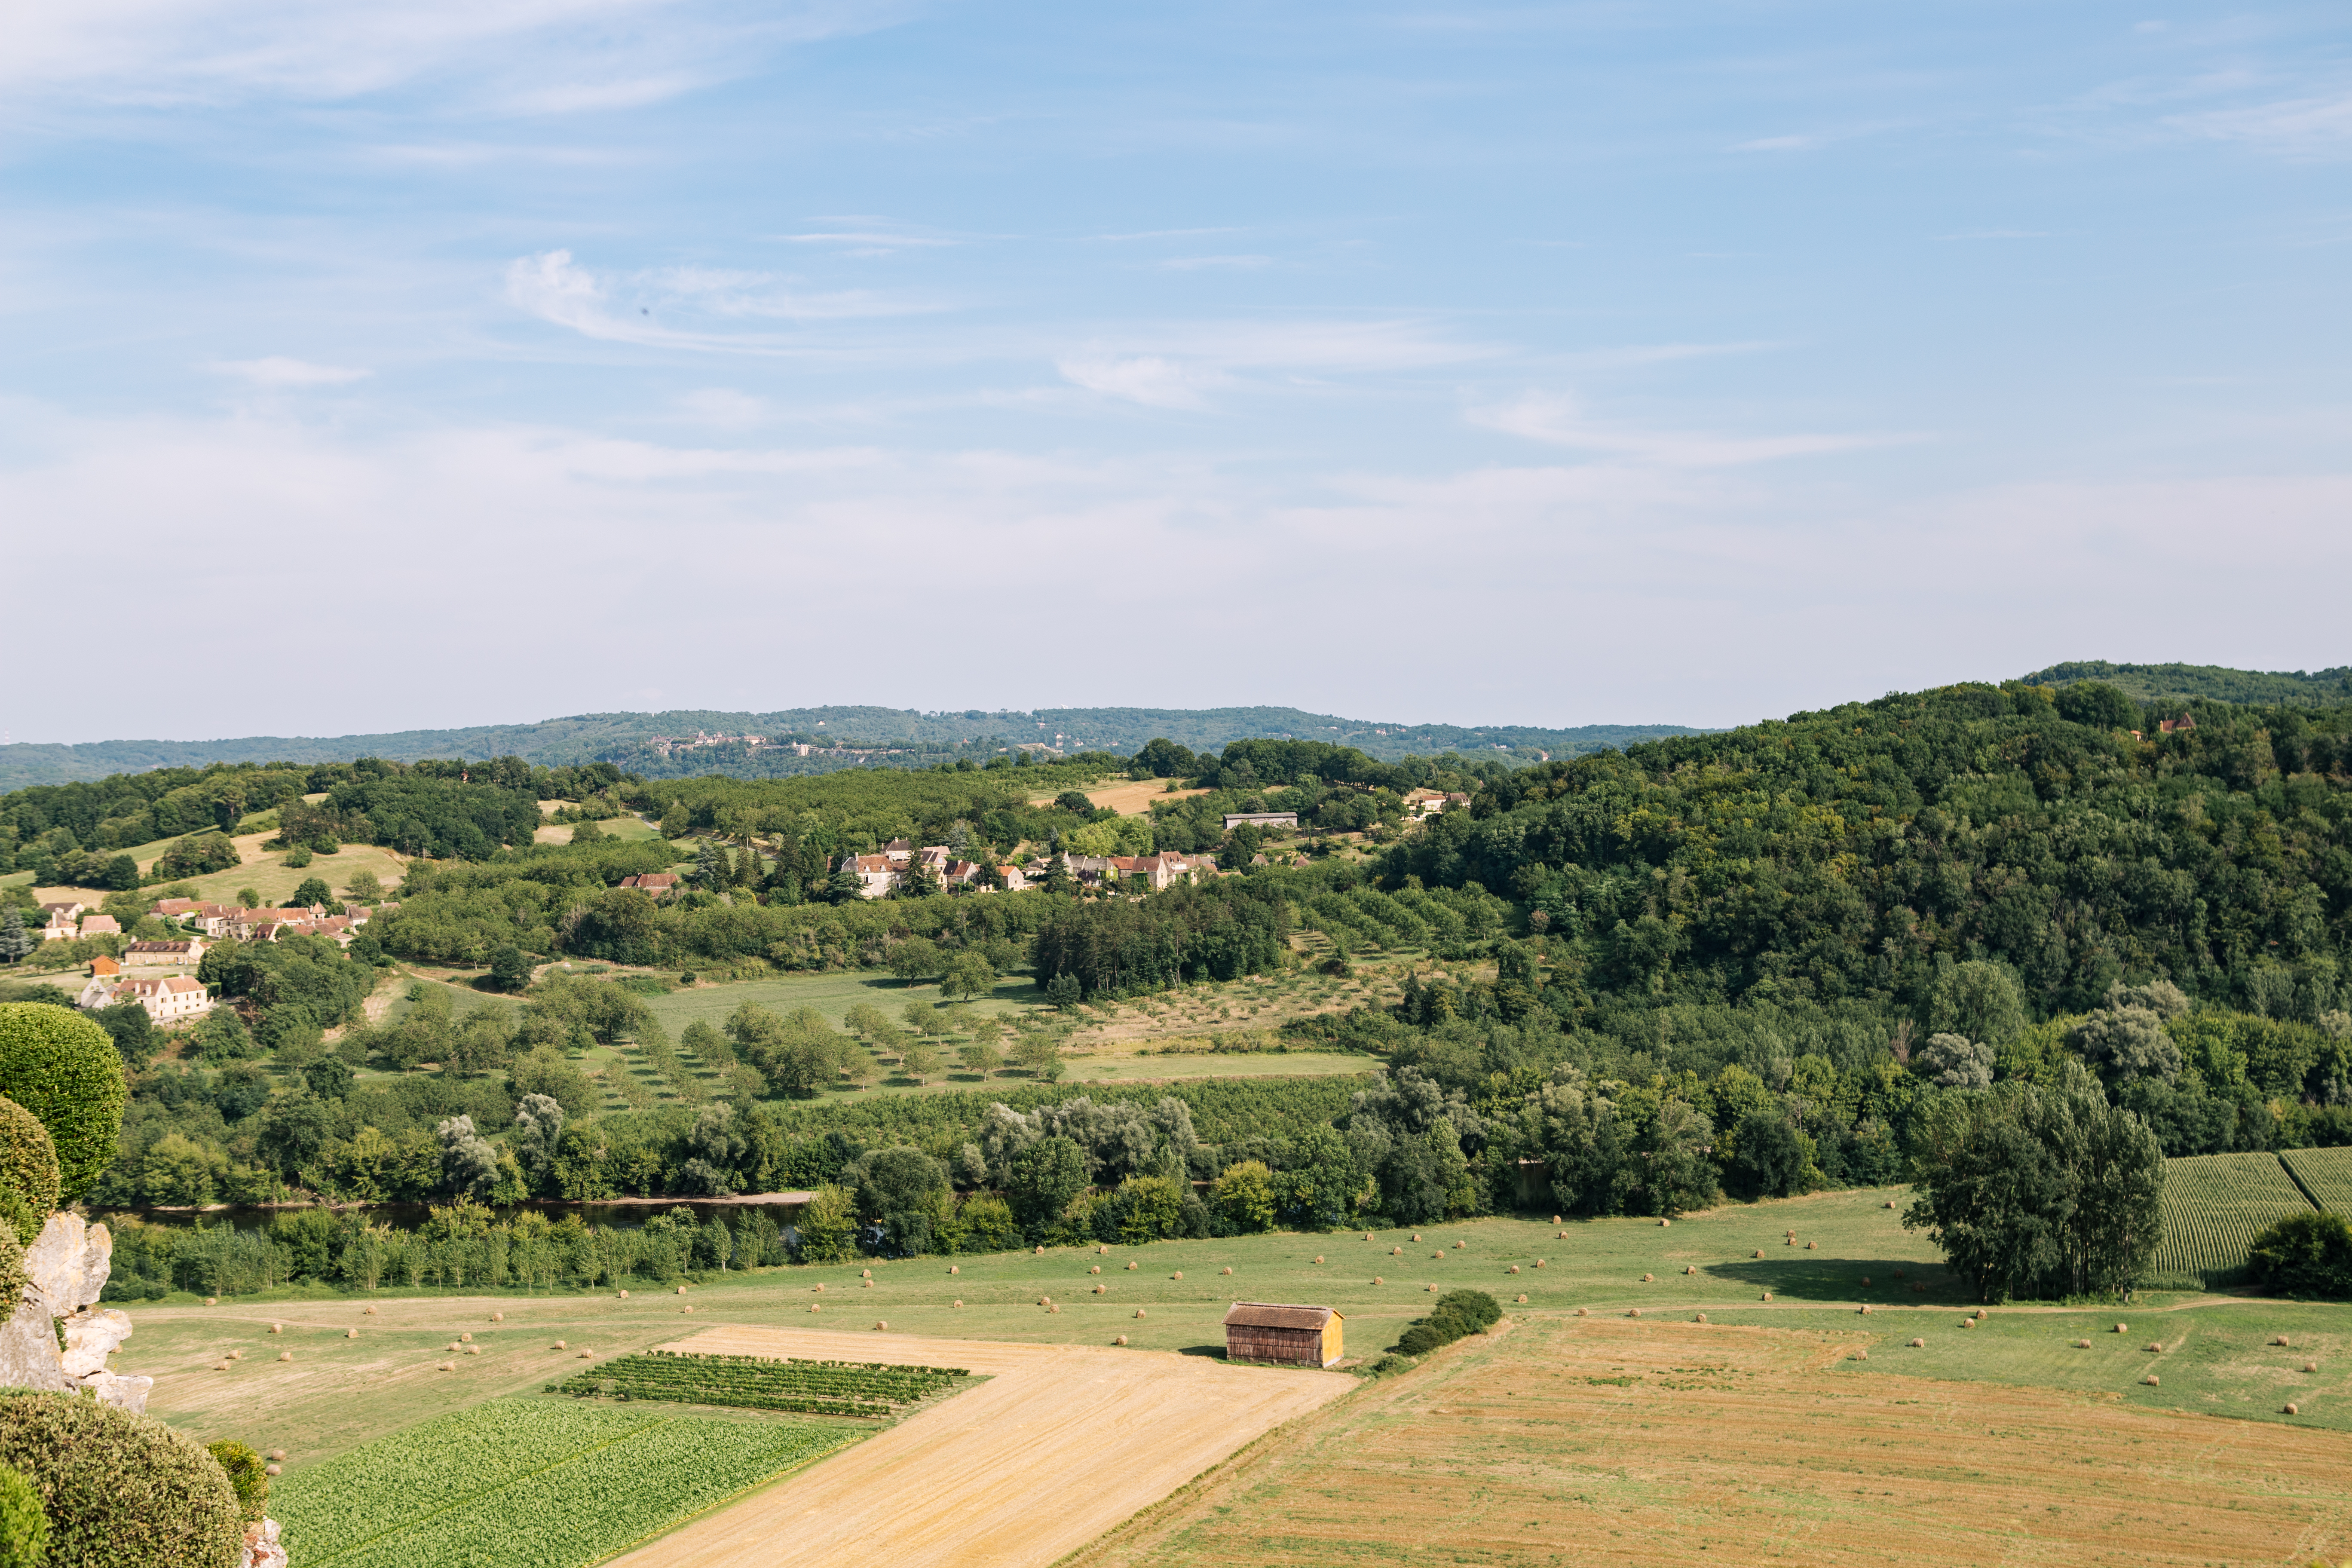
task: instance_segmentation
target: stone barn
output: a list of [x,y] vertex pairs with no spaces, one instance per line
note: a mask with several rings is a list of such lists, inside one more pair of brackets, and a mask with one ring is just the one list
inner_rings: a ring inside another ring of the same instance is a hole
[[1343,1355],[1343,1317],[1335,1310],[1321,1306],[1234,1302],[1224,1319],[1228,1360],[1324,1367],[1338,1362]]

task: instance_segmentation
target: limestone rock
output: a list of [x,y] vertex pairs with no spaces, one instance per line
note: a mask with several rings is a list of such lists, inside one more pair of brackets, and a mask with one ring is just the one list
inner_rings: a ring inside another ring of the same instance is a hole
[[0,1327],[0,1386],[17,1386],[40,1392],[61,1393],[68,1388],[51,1318],[44,1306],[27,1300]]
[[279,1542],[279,1525],[275,1520],[264,1519],[258,1524],[247,1527],[243,1568],[287,1568],[288,1557]]
[[103,1224],[92,1226],[70,1211],[52,1214],[34,1244],[26,1250],[26,1268],[31,1282],[25,1299],[27,1304],[38,1305],[47,1318],[65,1318],[99,1300],[110,1269],[111,1235]]
[[153,1377],[140,1375],[126,1375],[102,1371],[81,1380],[80,1386],[89,1391],[100,1403],[115,1405],[135,1414],[144,1414],[147,1400],[154,1384]]
[[107,1370],[107,1358],[132,1333],[132,1324],[127,1313],[116,1309],[78,1313],[65,1321],[66,1346],[63,1357],[63,1372],[68,1379],[84,1379]]

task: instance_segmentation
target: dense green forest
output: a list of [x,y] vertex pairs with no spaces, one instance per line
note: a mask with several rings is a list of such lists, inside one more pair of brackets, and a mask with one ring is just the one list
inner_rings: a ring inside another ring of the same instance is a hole
[[2112,685],[2140,704],[2170,707],[2199,699],[2259,705],[2319,707],[2352,704],[2352,666],[2314,671],[2264,672],[2187,664],[2119,664],[2099,659],[2056,664],[2021,678],[2026,685],[2063,685],[2088,681]]

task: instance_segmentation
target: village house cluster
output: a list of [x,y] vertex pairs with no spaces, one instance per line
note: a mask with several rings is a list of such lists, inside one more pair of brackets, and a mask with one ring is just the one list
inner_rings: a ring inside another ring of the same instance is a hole
[[[346,905],[343,914],[329,915],[323,907],[244,908],[181,898],[158,900],[148,912],[176,924],[186,936],[131,941],[119,959],[102,954],[91,958],[88,981],[76,999],[78,1006],[90,1011],[133,1000],[142,1004],[156,1025],[170,1025],[203,1016],[215,1006],[207,988],[193,974],[212,943],[220,941],[275,941],[284,935],[324,935],[347,947],[361,926],[397,905]],[[92,913],[77,901],[43,905],[45,940],[122,933],[113,917]]]

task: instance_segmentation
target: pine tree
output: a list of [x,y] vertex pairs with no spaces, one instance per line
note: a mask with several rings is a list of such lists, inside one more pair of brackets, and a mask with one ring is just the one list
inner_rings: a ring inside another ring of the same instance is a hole
[[11,904],[0,919],[0,960],[13,964],[30,952],[37,944],[37,940],[25,929],[20,910]]

